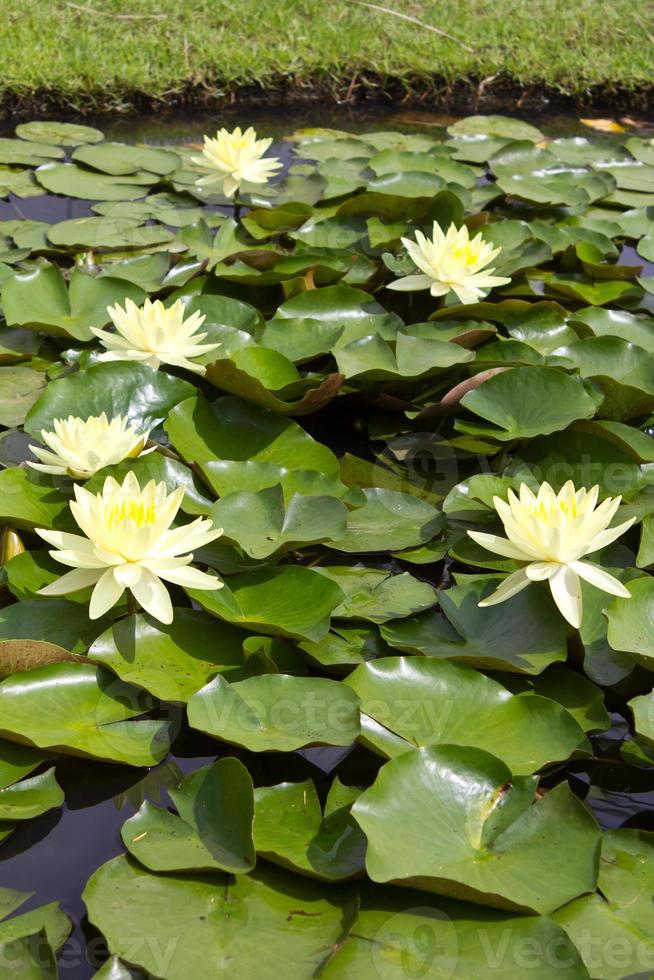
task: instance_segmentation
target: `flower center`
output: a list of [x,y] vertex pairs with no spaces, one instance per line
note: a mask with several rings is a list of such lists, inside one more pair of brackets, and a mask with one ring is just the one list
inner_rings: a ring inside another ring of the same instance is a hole
[[123,525],[128,522],[138,528],[154,524],[156,519],[156,511],[154,502],[145,503],[140,499],[124,499],[110,503],[105,512],[105,518],[106,526],[110,529]]

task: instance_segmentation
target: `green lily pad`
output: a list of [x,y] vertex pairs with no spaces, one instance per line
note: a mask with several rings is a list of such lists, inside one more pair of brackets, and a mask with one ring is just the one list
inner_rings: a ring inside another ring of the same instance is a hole
[[0,820],[17,821],[22,821],[34,818],[62,805],[64,801],[64,794],[55,777],[55,770],[52,768],[41,774],[24,779],[0,790]]
[[175,610],[175,616],[172,624],[165,626],[144,613],[118,620],[91,645],[88,654],[93,661],[112,670],[123,680],[143,688],[162,700],[185,702],[219,672],[229,676],[241,673],[244,661],[243,644],[247,634],[236,627],[220,622],[201,612],[180,608]]
[[258,854],[267,860],[304,875],[330,881],[337,881],[360,876],[365,868],[365,838],[350,814],[350,808],[360,791],[354,787],[345,786],[336,778],[330,788],[323,811],[313,782],[309,780],[299,783],[283,783],[272,786],[258,787],[255,791],[254,841]]
[[478,135],[514,140],[528,140],[534,143],[540,142],[543,138],[543,134],[535,127],[521,120],[500,115],[473,115],[457,121],[447,127],[448,134],[453,137],[464,137],[472,135]]
[[[92,923],[106,935],[110,951],[124,957],[132,964],[165,980],[181,980],[205,974],[207,962],[213,963],[218,976],[227,977],[228,972],[243,976],[257,976],[259,980],[274,980],[282,970],[290,980],[307,980],[327,956],[327,951],[341,938],[344,908],[351,898],[349,888],[335,886],[326,891],[323,885],[270,868],[224,880],[219,876],[150,874],[133,861],[121,856],[104,865],[91,878],[83,895]],[[243,929],[244,920],[252,927]]]
[[113,176],[93,172],[75,164],[51,162],[41,165],[35,172],[35,178],[43,188],[51,193],[87,200],[100,201],[119,201],[134,200],[145,197],[149,192],[149,188],[159,180],[158,176],[152,173],[140,170],[129,175]]
[[104,134],[98,129],[83,125],[50,121],[34,121],[26,123],[22,123],[17,126],[15,131],[17,136],[24,140],[40,142],[48,142],[56,145],[67,146],[76,146],[82,143],[96,143],[104,139]]
[[117,176],[133,174],[139,171],[147,171],[159,175],[166,175],[179,168],[181,160],[175,153],[164,149],[109,142],[94,144],[88,142],[74,151],[71,158],[75,163],[79,163],[108,175]]
[[349,513],[346,535],[330,545],[337,551],[352,553],[397,550],[414,547],[430,540],[443,527],[443,518],[433,506],[409,494],[388,490],[371,488],[363,490],[366,502]]
[[388,312],[367,293],[361,290],[342,285],[326,287],[301,293],[279,306],[271,323],[275,323],[280,320],[297,319],[317,321],[326,326],[344,328],[338,343],[343,346],[357,339],[377,333],[385,340],[393,340],[402,323],[398,316]]
[[437,592],[431,585],[405,573],[393,575],[386,571],[369,568],[357,568],[330,565],[324,567],[316,566],[315,571],[338,584],[345,594],[344,600],[333,612],[334,618],[363,619],[376,623],[383,623],[418,613],[436,604]]
[[567,659],[566,626],[557,615],[547,590],[531,586],[500,605],[480,609],[478,602],[496,586],[496,581],[479,580],[440,591],[440,603],[447,621],[430,612],[382,625],[381,632],[387,643],[405,652],[451,660],[484,669],[506,670],[536,675],[552,663]]
[[155,872],[206,871],[217,869],[240,875],[253,869],[256,859],[252,835],[254,808],[252,780],[246,768],[236,758],[223,758],[186,776],[169,794],[178,811],[176,815],[145,801],[137,813],[123,824],[121,835],[126,848],[146,867]]
[[11,427],[21,425],[24,421],[27,413],[42,392],[48,382],[44,374],[25,366],[19,365],[0,367],[0,425]]
[[257,559],[266,558],[276,553],[283,553],[311,543],[337,540],[345,533],[348,513],[342,502],[329,496],[305,496],[295,493],[286,506],[282,489],[280,485],[254,493],[243,491],[223,497],[214,505],[210,516],[215,526],[224,528],[225,539],[238,545],[250,556]]
[[214,460],[250,460],[281,465],[289,469],[315,469],[327,474],[338,474],[338,463],[333,453],[325,446],[313,439],[296,423],[234,397],[226,396],[210,404],[202,398],[188,399],[171,410],[166,423],[166,430],[173,444],[189,462],[205,463]]
[[604,610],[608,623],[608,642],[612,649],[629,654],[646,666],[650,665],[654,656],[654,637],[652,633],[652,623],[654,619],[654,579],[648,576],[626,583],[631,598],[605,598]]
[[[372,787],[359,796],[351,811],[368,838],[367,871],[373,881],[402,883],[461,898],[471,898],[491,906],[548,913],[596,887],[601,833],[593,818],[565,783],[558,786],[534,803],[534,777],[513,777],[508,767],[486,751],[465,747],[442,746],[412,750],[385,764]],[[541,874],[544,849],[548,855],[548,874]],[[403,848],[395,846],[399,837]]]
[[[0,789],[6,788],[24,777],[29,775],[45,761],[47,755],[36,750],[19,744],[2,739],[0,743]],[[4,908],[2,904],[2,893],[0,889],[0,915],[4,913]]]
[[[604,397],[589,383],[551,368],[520,367],[507,370],[490,378],[462,398],[461,405],[491,424],[484,426],[474,426],[474,432],[487,435],[502,441],[527,438],[562,430],[575,420],[593,417]],[[458,421],[456,426],[460,431],[471,432],[473,427],[466,422]]]
[[89,327],[102,327],[111,321],[106,307],[116,303],[124,303],[125,298],[131,298],[138,306],[144,302],[145,294],[139,287],[125,281],[108,278],[94,278],[77,269],[72,270],[68,289],[61,270],[56,265],[47,265],[28,272],[21,272],[5,282],[1,292],[3,308],[8,325],[24,326],[42,333],[60,337],[72,337],[82,342],[95,339]]
[[365,885],[360,888],[360,902],[357,918],[322,973],[325,980],[339,980],[346,975],[362,980],[389,980],[417,975],[432,980],[465,980],[482,977],[492,980],[511,976],[511,980],[551,980],[553,973],[568,980],[588,980],[588,974],[575,947],[561,928],[545,916],[519,915],[434,896],[421,891]]
[[13,467],[0,471],[0,521],[19,528],[52,527],[69,530],[73,523],[68,506],[70,498],[61,491],[53,487],[52,480],[41,474],[19,467]]
[[336,681],[315,677],[301,677],[278,674],[266,674],[230,684],[220,675],[191,698],[187,706],[189,724],[203,732],[254,751],[291,751],[305,746],[318,744],[350,746],[359,733],[359,699],[352,691]]
[[288,565],[275,568],[259,569],[239,575],[230,576],[228,584],[216,591],[187,590],[190,596],[210,613],[226,621],[270,635],[280,635],[317,641],[327,634],[331,612],[343,600],[343,593],[337,585],[311,570],[298,565]]
[[359,666],[344,682],[360,696],[362,716],[362,742],[385,757],[395,757],[417,746],[442,745],[465,745],[493,750],[493,754],[504,761],[514,773],[524,775],[534,772],[550,762],[564,759],[578,749],[589,751],[590,747],[579,725],[566,710],[548,699],[528,694],[511,696],[505,688],[470,668],[442,661],[410,657],[388,657]]
[[25,430],[38,437],[42,429],[52,430],[54,420],[72,415],[84,418],[106,412],[108,419],[120,415],[143,430],[156,427],[177,404],[189,398],[193,390],[192,385],[181,379],[153,369],[148,366],[127,361],[118,361],[98,364],[51,383],[29,412],[25,421]]
[[135,720],[149,707],[137,690],[116,679],[109,673],[91,665],[61,663],[7,678],[0,683],[0,733],[5,737],[37,747],[137,766],[154,766],[166,756],[169,746],[166,722],[151,720]]
[[59,247],[81,249],[137,249],[146,248],[172,242],[173,234],[160,225],[156,226],[143,224],[137,219],[105,217],[85,217],[65,220],[50,226],[47,235],[49,243]]
[[603,836],[599,881],[600,893],[582,896],[554,913],[553,920],[563,927],[579,951],[590,975],[615,980],[628,976],[645,976],[654,958],[654,943],[652,939],[652,892],[654,888],[651,872],[654,842],[652,833],[631,829],[622,828],[606,832]]

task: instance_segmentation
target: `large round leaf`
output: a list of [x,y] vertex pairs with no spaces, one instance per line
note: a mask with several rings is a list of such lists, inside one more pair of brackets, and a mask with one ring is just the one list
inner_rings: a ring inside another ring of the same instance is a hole
[[443,518],[433,506],[409,494],[389,490],[372,488],[364,490],[365,504],[349,512],[346,534],[331,545],[335,550],[350,553],[398,550],[414,547],[430,540],[443,526]]
[[247,635],[241,630],[226,623],[221,623],[201,612],[184,608],[175,609],[174,622],[167,627],[144,613],[120,619],[94,642],[89,650],[89,657],[118,674],[123,680],[144,688],[162,700],[185,702],[218,673],[240,675],[244,662],[243,643]]
[[118,680],[106,671],[91,665],[61,663],[52,665],[8,678],[0,683],[0,733],[7,738],[39,747],[136,766],[155,766],[167,753],[169,746],[166,721],[135,720],[152,706],[142,692]]
[[188,461],[202,463],[214,460],[250,460],[281,465],[289,469],[317,470],[337,476],[339,463],[328,448],[310,437],[297,423],[234,397],[226,396],[210,404],[202,398],[189,398],[170,412],[166,428],[172,443]]
[[652,872],[654,853],[654,835],[640,830],[623,828],[606,832],[603,836],[599,881],[599,892],[581,897],[557,911],[552,918],[564,928],[579,951],[591,975],[609,980],[621,980],[625,977],[645,976],[651,969],[654,957],[652,898],[654,883]]
[[[367,870],[373,881],[393,881],[459,897],[468,897],[487,905],[548,913],[596,887],[600,834],[594,819],[564,783],[533,803],[535,781],[530,777],[512,777],[509,768],[487,752],[467,747],[444,746],[413,750],[385,764],[372,787],[362,793],[351,811],[368,837]],[[543,874],[543,855],[547,853],[547,875]]]
[[64,794],[55,777],[54,768],[40,774],[24,779],[0,790],[0,821],[24,821],[41,815],[52,809],[60,807],[64,802]]
[[359,733],[359,699],[350,689],[336,681],[315,677],[299,677],[281,674],[267,674],[231,684],[219,675],[188,701],[188,718],[191,726],[214,736],[255,751],[291,751],[309,745],[318,744],[350,746]]
[[51,383],[30,411],[25,422],[26,430],[38,436],[42,429],[51,430],[55,419],[72,415],[84,418],[92,415],[97,416],[105,412],[108,418],[122,416],[141,429],[153,428],[166,418],[173,407],[188,397],[193,390],[192,385],[181,379],[141,364],[127,361],[119,361],[98,364]]
[[[592,418],[602,401],[602,397],[589,383],[551,368],[520,367],[501,372],[466,394],[461,401],[461,405],[491,424],[483,427],[477,426],[473,430],[503,441],[528,438],[561,430],[577,419]],[[471,431],[471,426],[461,422],[456,426],[464,431]]]
[[124,303],[125,298],[129,298],[139,305],[145,300],[145,292],[137,286],[124,280],[105,278],[95,278],[76,268],[71,274],[68,289],[59,267],[46,264],[28,272],[21,272],[5,282],[2,288],[2,302],[7,324],[25,326],[43,333],[64,337],[72,337],[82,342],[95,339],[89,327],[103,327],[111,320],[106,308],[115,303]]
[[73,161],[112,176],[118,176],[136,173],[140,170],[163,176],[179,168],[181,161],[175,153],[161,148],[137,146],[111,142],[105,142],[100,144],[87,144],[78,148],[72,155]]
[[646,666],[651,666],[654,655],[654,636],[652,627],[654,623],[654,578],[647,576],[625,584],[630,594],[630,598],[616,598],[605,602],[605,614],[608,621],[608,642],[612,649],[632,654]]
[[83,895],[91,922],[106,936],[110,951],[163,980],[182,980],[206,976],[208,963],[214,980],[226,980],[236,975],[264,980],[277,980],[281,973],[289,980],[309,980],[342,934],[344,907],[351,897],[348,889],[333,887],[326,891],[323,885],[270,868],[230,879],[219,876],[153,875],[125,857],[118,857],[101,867],[90,880]]
[[83,125],[47,120],[43,121],[33,121],[19,124],[16,128],[16,135],[22,139],[30,141],[45,142],[63,146],[74,146],[84,143],[96,143],[104,139],[104,134],[98,129]]
[[277,568],[255,570],[243,574],[231,576],[223,588],[213,591],[187,590],[190,596],[209,612],[221,619],[271,635],[281,635],[318,641],[328,632],[330,612],[342,601],[343,593],[339,587],[311,570],[297,565],[288,565]]
[[341,980],[352,977],[362,980],[404,980],[414,976],[430,980],[526,980],[552,980],[553,976],[567,980],[589,980],[577,950],[560,927],[544,916],[520,915],[434,896],[423,892],[364,884],[360,890],[360,903],[357,918],[321,974],[327,980]]
[[477,667],[537,674],[554,661],[565,661],[567,654],[566,626],[557,614],[547,589],[531,586],[500,605],[480,609],[478,603],[497,584],[483,579],[440,591],[440,604],[447,621],[431,612],[382,625],[382,636],[392,646],[406,652],[457,661]]
[[214,505],[210,515],[215,527],[223,527],[225,538],[240,546],[251,557],[259,559],[266,558],[276,553],[283,553],[311,543],[338,540],[345,533],[348,513],[342,502],[330,496],[305,496],[295,493],[286,506],[282,489],[280,485],[254,493],[243,491],[225,496]]
[[512,695],[501,685],[470,668],[443,661],[412,657],[389,657],[359,666],[344,682],[357,693],[361,701],[362,723],[362,741],[382,755],[394,757],[417,746],[452,744],[484,748],[505,762],[512,772],[519,774],[532,773],[550,762],[562,760],[578,749],[591,749],[580,726],[564,708],[545,698],[529,694]]
[[149,191],[149,187],[159,181],[157,175],[144,171],[140,171],[124,176],[110,176],[90,171],[71,163],[48,163],[38,167],[35,176],[39,183],[49,192],[86,200],[103,201],[120,201],[135,200],[146,196]]

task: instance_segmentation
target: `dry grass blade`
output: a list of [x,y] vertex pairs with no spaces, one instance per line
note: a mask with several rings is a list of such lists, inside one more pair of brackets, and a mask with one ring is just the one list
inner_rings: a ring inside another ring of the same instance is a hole
[[459,45],[469,52],[474,53],[474,49],[455,37],[443,30],[434,26],[427,24],[415,17],[365,0],[344,0],[346,2],[396,16],[397,17],[437,34]]

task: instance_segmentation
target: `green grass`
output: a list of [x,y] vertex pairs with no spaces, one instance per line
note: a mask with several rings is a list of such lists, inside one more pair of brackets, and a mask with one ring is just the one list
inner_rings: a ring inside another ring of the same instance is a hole
[[360,7],[349,0],[180,0],[80,0],[76,5],[62,0],[3,0],[0,42],[0,99],[26,104],[38,94],[50,93],[63,106],[74,108],[116,108],[130,103],[138,92],[159,100],[192,89],[212,95],[249,83],[272,84],[286,79],[299,88],[310,82],[342,89],[360,72],[401,80],[414,87],[434,77],[448,82],[502,75],[522,85],[548,85],[578,96],[597,84],[612,89],[636,89],[651,85],[654,74],[654,4],[628,0],[381,0],[380,4],[451,33],[472,50],[391,14]]

